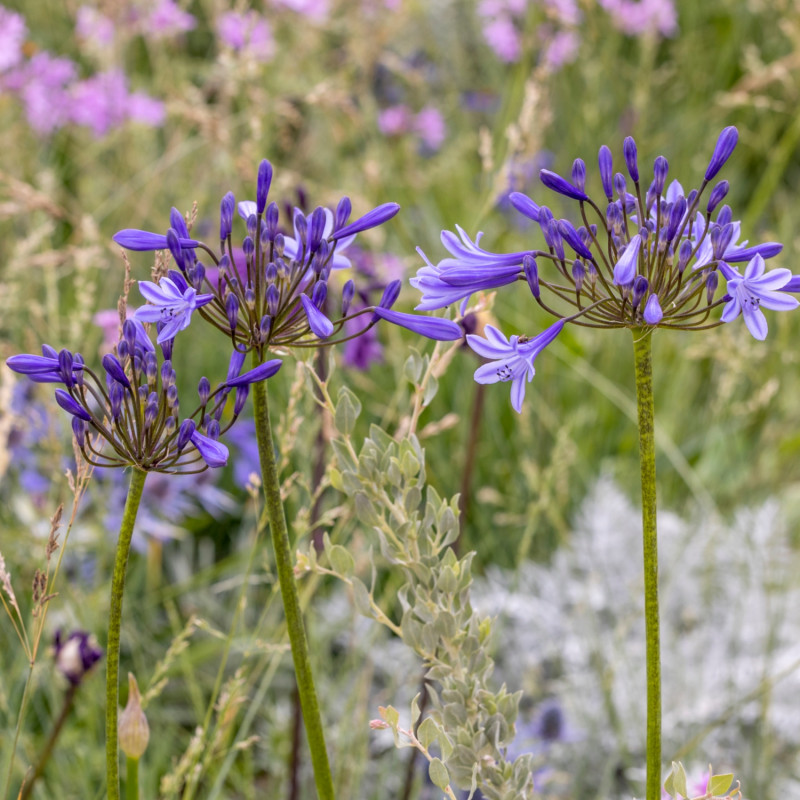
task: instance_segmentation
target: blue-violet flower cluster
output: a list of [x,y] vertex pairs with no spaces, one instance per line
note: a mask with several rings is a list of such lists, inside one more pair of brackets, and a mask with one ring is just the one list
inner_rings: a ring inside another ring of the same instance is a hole
[[[382,318],[437,340],[459,339],[462,334],[460,327],[450,320],[402,313],[390,309],[398,297],[401,281],[390,282],[377,306],[352,307],[356,287],[351,279],[344,283],[340,301],[334,304],[329,296],[329,279],[333,271],[351,267],[347,251],[358,233],[385,223],[399,211],[397,203],[385,203],[350,223],[351,201],[344,196],[334,210],[318,206],[309,216],[294,208],[291,236],[279,230],[279,206],[267,200],[273,172],[271,164],[264,159],[259,166],[255,200],[238,202],[230,191],[222,199],[220,207],[220,243],[218,252],[192,237],[180,212],[173,208],[166,235],[131,229],[119,231],[113,239],[124,248],[136,251],[169,249],[184,281],[179,288],[163,277],[158,284],[140,283],[143,295],[153,304],[137,311],[138,319],[157,320],[169,326],[170,332],[187,327],[194,311],[231,338],[235,352],[256,351],[260,357],[273,347],[314,347],[346,341],[354,336],[344,329],[347,321],[368,313],[371,327]],[[247,228],[238,256],[233,243],[233,223],[236,210]],[[209,257],[205,265],[197,254]]]
[[[423,293],[418,310],[438,309],[462,300],[462,309],[472,293],[525,280],[538,304],[559,321],[538,336],[506,336],[489,325],[485,337],[469,334],[466,341],[480,355],[491,360],[475,372],[477,382],[512,382],[512,406],[520,412],[526,385],[534,375],[533,360],[560,332],[566,322],[594,328],[641,328],[645,333],[657,327],[701,331],[741,317],[752,335],[762,341],[768,333],[764,310],[792,310],[799,302],[785,292],[798,290],[800,282],[788,269],[766,270],[765,260],[779,254],[782,244],[770,242],[748,247],[729,206],[722,203],[730,188],[727,179],[712,183],[736,146],[739,132],[732,126],[722,130],[700,186],[687,193],[676,179],[667,186],[668,162],[662,155],[656,159],[649,184],[640,176],[636,143],[628,136],[622,147],[627,175],[614,171],[612,155],[607,145],[600,148],[598,160],[605,210],[586,193],[586,165],[580,158],[574,161],[570,180],[543,168],[539,178],[546,187],[577,203],[582,224],[578,227],[566,219],[556,219],[549,208],[516,191],[508,198],[517,211],[540,225],[546,247],[501,255],[481,248],[479,233],[474,242],[463,229],[442,232],[442,243],[451,255],[434,266],[420,250],[426,264],[410,282]],[[550,274],[540,274],[540,265],[550,261]],[[563,306],[574,307],[566,314]]]
[[[59,352],[47,345],[42,346],[42,355],[17,355],[8,359],[7,364],[15,372],[27,375],[33,382],[62,384],[55,392],[56,402],[72,416],[72,428],[78,446],[87,462],[96,466],[111,467],[134,466],[146,472],[191,473],[226,465],[229,450],[218,439],[234,422],[243,409],[251,384],[272,376],[282,366],[279,360],[268,361],[241,375],[245,354],[236,352],[232,355],[226,380],[212,392],[208,379],[203,377],[198,384],[199,404],[192,414],[182,419],[172,355],[175,332],[182,326],[167,314],[158,324],[161,360],[140,319],[127,319],[122,326],[123,335],[112,352],[101,358],[105,377],[100,377],[84,361],[81,355],[64,349]],[[171,294],[181,293],[189,306],[205,302],[195,297],[180,273],[172,272],[163,281]],[[223,422],[223,415],[230,393],[235,390],[232,416]]]

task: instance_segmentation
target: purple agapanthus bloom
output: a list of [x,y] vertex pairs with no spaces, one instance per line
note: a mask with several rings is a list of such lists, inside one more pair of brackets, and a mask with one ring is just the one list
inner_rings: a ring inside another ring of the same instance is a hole
[[0,74],[18,65],[23,60],[23,46],[27,33],[27,26],[25,20],[21,15],[0,6]]
[[[235,423],[250,384],[266,379],[278,371],[281,361],[271,360],[243,375],[239,375],[243,362],[242,354],[234,352],[226,380],[213,391],[205,376],[198,385],[199,404],[191,415],[181,418],[176,372],[171,363],[175,338],[160,339],[162,359],[158,359],[155,348],[140,320],[127,318],[122,327],[122,336],[113,351],[102,357],[103,379],[86,365],[80,354],[43,345],[42,355],[19,355],[9,358],[6,363],[14,371],[28,376],[31,381],[62,384],[55,392],[57,403],[71,415],[73,431],[78,448],[88,463],[103,467],[135,467],[145,472],[192,473],[225,465],[228,457],[227,448],[217,439]],[[225,425],[221,423],[229,395],[234,388],[236,396],[233,412]]]
[[[800,291],[800,277],[795,280],[787,270],[764,271],[764,260],[778,255],[783,247],[774,241],[752,246],[740,240],[741,224],[732,220],[731,208],[721,204],[730,187],[716,176],[733,153],[738,137],[735,127],[722,130],[699,188],[686,193],[676,180],[665,188],[669,166],[665,157],[656,158],[651,178],[645,178],[634,140],[628,136],[623,146],[624,173],[614,173],[612,152],[603,145],[597,159],[605,202],[598,203],[589,196],[586,164],[576,158],[569,179],[549,170],[541,170],[540,179],[547,188],[579,204],[581,225],[576,227],[567,219],[555,219],[549,208],[518,192],[508,196],[511,205],[540,228],[545,246],[507,254],[495,253],[479,247],[480,233],[474,242],[462,229],[442,232],[442,241],[449,256],[434,264],[422,253],[425,263],[411,283],[423,293],[418,309],[435,310],[463,300],[462,311],[472,293],[524,281],[538,304],[551,316],[589,328],[641,328],[645,334],[655,328],[703,330],[734,320],[742,312],[749,331],[760,340],[767,334],[766,320],[761,309],[788,310],[796,307],[798,302],[777,290]],[[516,370],[501,373],[514,384],[515,409],[521,401],[524,375],[530,374],[516,350],[512,356],[509,343],[495,337],[494,345],[508,351]],[[748,262],[744,277],[731,265]],[[721,277],[727,281],[727,294],[717,293]],[[711,316],[725,305],[720,319]],[[479,373],[484,379],[492,370]]]
[[800,304],[796,298],[790,296],[778,290],[785,288],[793,276],[789,269],[775,269],[765,272],[765,261],[761,255],[756,255],[747,265],[743,277],[726,264],[722,265],[721,270],[727,279],[727,295],[731,297],[726,304],[721,317],[723,322],[730,322],[742,314],[746,325],[751,334],[758,340],[765,340],[768,330],[767,322],[761,307],[771,310],[784,311],[796,309]]
[[103,652],[94,636],[84,631],[74,631],[66,638],[59,629],[55,634],[54,645],[55,663],[58,670],[73,686],[77,686],[103,656]]
[[138,308],[133,317],[142,322],[160,322],[164,323],[158,333],[157,342],[158,344],[175,337],[178,332],[187,328],[190,324],[192,312],[213,300],[213,294],[197,294],[196,290],[188,286],[180,274],[176,273],[171,277],[162,277],[158,284],[148,281],[138,281],[138,287],[143,297],[151,304]]
[[[373,306],[352,307],[354,292],[351,280],[344,285],[341,298],[334,301],[329,284],[332,271],[347,269],[352,265],[346,253],[359,233],[386,223],[400,210],[396,203],[383,203],[350,223],[351,201],[344,196],[335,209],[319,207],[308,214],[295,207],[292,216],[292,236],[280,229],[280,212],[276,202],[267,203],[273,172],[271,164],[265,160],[260,163],[256,185],[256,199],[237,202],[231,192],[224,196],[220,205],[220,244],[218,253],[204,243],[189,238],[189,232],[180,213],[174,210],[170,218],[171,226],[166,235],[134,230],[118,231],[113,240],[131,250],[169,249],[181,273],[173,273],[197,292],[204,291],[202,303],[195,298],[179,312],[181,328],[188,324],[189,307],[228,336],[239,353],[254,351],[261,357],[274,347],[313,347],[345,341],[352,337],[344,327],[353,317],[367,316],[371,327],[381,318],[439,339],[460,339],[460,329],[448,320],[390,312],[390,308],[398,296],[395,290],[381,300],[379,315]],[[246,232],[239,248],[233,242],[234,217],[237,210]],[[176,308],[166,299],[156,299],[152,301],[162,308]],[[199,260],[207,255],[212,259],[208,267]],[[181,287],[182,300],[187,301],[185,290]]]
[[511,382],[511,405],[517,412],[521,413],[527,383],[531,381],[535,373],[533,363],[541,351],[555,339],[564,327],[564,320],[559,320],[549,328],[531,339],[514,335],[508,338],[499,330],[490,325],[485,328],[486,338],[473,334],[467,335],[467,343],[477,354],[491,360],[476,370],[474,377],[478,383],[485,384],[500,382]]
[[256,11],[251,10],[244,13],[233,11],[228,11],[220,15],[216,21],[217,34],[222,42],[236,52],[244,56],[249,57],[258,62],[267,62],[274,56],[275,46],[271,27],[268,21]]

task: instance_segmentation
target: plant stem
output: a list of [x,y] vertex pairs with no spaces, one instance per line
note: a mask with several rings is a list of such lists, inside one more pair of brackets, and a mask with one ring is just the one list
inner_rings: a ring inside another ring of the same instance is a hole
[[32,776],[26,783],[19,796],[20,800],[27,800],[31,795],[35,783],[40,778],[49,759],[65,722],[72,708],[75,695],[79,685],[70,685],[66,693],[60,714],[53,727],[46,743],[34,768]]
[[139,758],[127,757],[126,768],[126,800],[139,800],[139,791],[138,772]]
[[647,697],[646,763],[647,767],[646,790],[646,800],[661,800],[661,679],[658,586],[658,561],[656,515],[656,485],[651,343],[651,333],[642,329],[633,329],[635,371],[639,432],[642,499],[645,607]]
[[119,692],[118,682],[121,620],[123,595],[127,565],[133,530],[146,476],[145,472],[133,467],[117,545],[111,590],[106,661],[107,661],[106,692],[106,750],[107,772],[107,800],[119,800],[118,714]]
[[[288,633],[290,640],[298,689],[319,800],[334,800],[333,784],[324,737],[323,729],[309,656],[308,645],[293,570],[290,541],[280,491],[280,483],[270,422],[266,381],[253,384],[253,396],[256,433],[266,505]],[[254,353],[255,366],[263,362]]]

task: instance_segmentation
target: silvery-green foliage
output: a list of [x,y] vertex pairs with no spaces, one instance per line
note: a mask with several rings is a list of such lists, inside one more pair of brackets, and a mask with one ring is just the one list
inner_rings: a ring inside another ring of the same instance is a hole
[[[459,534],[457,497],[447,502],[426,484],[424,451],[413,434],[398,442],[375,425],[358,453],[347,439],[360,409],[359,401],[344,388],[332,415],[342,437],[332,442],[338,466],[330,472],[332,485],[352,498],[359,522],[375,535],[383,558],[403,573],[405,582],[397,594],[402,614],[399,626],[376,603],[372,591],[353,573],[354,559],[343,547],[325,542],[330,570],[351,585],[358,611],[392,628],[423,661],[433,700],[433,709],[422,721],[416,734],[425,749],[435,747],[442,761],[434,764],[438,785],[448,782],[461,789],[479,788],[486,800],[519,800],[533,796],[532,757],[524,754],[512,762],[506,760],[505,749],[514,740],[520,693],[510,693],[503,684],[498,690],[492,688],[493,661],[488,654],[489,618],[475,613],[470,602],[472,552],[458,559],[451,546]],[[312,553],[299,557],[299,569],[317,569],[316,558]]]
[[[736,769],[749,796],[767,799],[794,796],[797,786],[788,782],[800,738],[800,585],[797,579],[800,558],[789,545],[776,501],[736,513],[729,525],[707,515],[686,519],[670,513],[659,513],[660,582],[663,692],[664,752],[693,765],[692,773],[702,774],[709,761],[725,772]],[[535,697],[557,697],[574,732],[571,742],[550,753],[573,776],[569,797],[596,797],[599,785],[605,797],[630,797],[636,768],[643,762],[645,662],[643,624],[640,513],[610,480],[602,479],[586,499],[567,546],[560,548],[549,564],[524,563],[514,573],[492,568],[473,588],[473,603],[480,612],[494,617],[497,669],[503,679]]]

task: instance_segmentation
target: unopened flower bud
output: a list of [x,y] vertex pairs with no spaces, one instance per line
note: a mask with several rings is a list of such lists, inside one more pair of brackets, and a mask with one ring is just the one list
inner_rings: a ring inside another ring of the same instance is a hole
[[268,194],[272,179],[273,174],[273,170],[269,161],[265,159],[260,162],[258,173],[257,182],[256,201],[257,213],[262,214],[265,208]]
[[537,264],[532,255],[525,255],[523,258],[523,270],[530,289],[533,295],[537,300],[540,296],[540,289]]
[[623,152],[629,174],[634,182],[638,182],[639,178],[637,155],[637,148],[634,139],[628,135],[623,142]]
[[688,240],[684,240],[679,248],[678,257],[678,263],[677,267],[680,274],[685,270],[692,253],[693,247],[692,242]]
[[338,230],[345,226],[351,214],[351,202],[348,196],[343,196],[338,204],[335,215],[334,229]]
[[633,285],[631,295],[631,302],[634,309],[637,307],[647,292],[649,285],[647,278],[641,275],[637,275],[633,282]]
[[582,288],[586,273],[585,265],[579,260],[575,260],[572,266],[572,276],[575,283],[575,288],[577,293],[580,293]]
[[196,425],[192,419],[186,419],[181,424],[177,439],[176,447],[179,453],[183,450],[190,440],[196,429]]
[[86,422],[77,416],[72,416],[72,428],[78,447],[82,450],[85,446],[85,439],[87,428]]
[[120,748],[128,758],[139,759],[144,753],[147,747],[150,735],[148,722],[141,705],[141,697],[137,683],[132,673],[129,673],[129,694],[127,703],[119,718],[118,736]]
[[579,158],[573,162],[571,177],[572,177],[572,182],[579,190],[585,192],[586,170],[585,162]]
[[222,199],[220,205],[220,239],[225,240],[231,235],[232,229],[233,216],[235,207],[235,196],[229,191]]
[[609,201],[613,198],[612,187],[613,161],[611,151],[605,144],[599,149],[598,161],[602,185],[606,197]]
[[729,183],[726,179],[716,184],[710,194],[707,206],[707,211],[710,215],[729,192]]
[[225,304],[226,312],[231,331],[235,332],[237,326],[239,309],[239,302],[238,298],[235,294],[231,293],[227,296]]
[[210,383],[206,376],[202,376],[198,384],[198,394],[200,399],[201,405],[205,406],[208,402],[210,395],[211,388],[210,387]]
[[715,270],[710,273],[706,279],[706,287],[707,301],[709,305],[713,302],[714,295],[718,287],[719,278],[718,277],[718,272]]
[[662,156],[656,158],[654,166],[654,190],[659,197],[663,194],[666,178],[669,170],[667,159]]
[[234,416],[238,416],[244,408],[249,392],[249,384],[237,386],[234,408]]
[[350,278],[344,285],[342,293],[342,317],[346,316],[353,299],[355,291],[354,281]]

